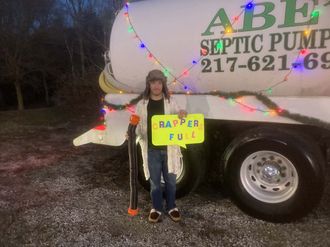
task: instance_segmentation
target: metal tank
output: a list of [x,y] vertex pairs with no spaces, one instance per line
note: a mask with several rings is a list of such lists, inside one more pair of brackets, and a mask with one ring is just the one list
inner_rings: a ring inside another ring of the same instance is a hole
[[150,0],[130,3],[118,14],[113,25],[108,56],[109,60],[101,80],[101,86],[105,92],[120,91],[134,93],[140,93],[145,87],[145,75],[152,69],[162,69],[168,76],[168,84],[170,89],[175,92],[207,93],[216,90],[231,92],[244,90],[254,92],[271,92],[273,96],[330,96],[330,85],[329,81],[330,71],[330,23],[328,19],[330,12],[330,4],[328,0],[314,1],[307,0],[259,1],[234,0],[230,1],[207,0],[203,1],[197,0]]

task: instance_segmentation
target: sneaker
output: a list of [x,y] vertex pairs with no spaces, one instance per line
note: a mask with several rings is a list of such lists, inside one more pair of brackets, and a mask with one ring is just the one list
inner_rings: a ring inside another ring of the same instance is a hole
[[181,220],[181,216],[178,209],[176,208],[173,209],[168,212],[169,217],[175,222],[179,222]]
[[161,221],[161,212],[158,211],[154,209],[150,209],[152,210],[150,211],[148,219],[150,223],[156,223]]

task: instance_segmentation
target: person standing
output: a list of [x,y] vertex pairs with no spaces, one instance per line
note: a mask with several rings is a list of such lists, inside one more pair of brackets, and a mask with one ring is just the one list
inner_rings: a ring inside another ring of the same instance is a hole
[[156,146],[152,144],[151,127],[151,119],[153,115],[178,114],[179,118],[183,118],[187,115],[186,111],[180,110],[174,99],[170,97],[166,82],[168,80],[160,70],[151,70],[146,77],[146,87],[142,98],[138,103],[136,109],[136,114],[140,116],[140,122],[137,127],[136,132],[141,148],[143,160],[143,166],[146,179],[150,179],[150,192],[152,204],[152,208],[148,218],[149,222],[154,223],[161,221],[163,209],[163,193],[161,185],[161,174],[165,183],[165,189],[166,211],[171,219],[176,222],[181,221],[181,215],[175,203],[176,187],[176,175],[180,167],[182,160],[182,156],[180,147],[176,145],[164,146]]

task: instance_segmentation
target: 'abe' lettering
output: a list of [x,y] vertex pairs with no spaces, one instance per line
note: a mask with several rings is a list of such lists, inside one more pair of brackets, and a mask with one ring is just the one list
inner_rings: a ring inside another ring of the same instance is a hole
[[[244,15],[243,27],[237,31],[239,32],[247,32],[254,31],[263,30],[267,29],[271,27],[278,21],[273,13],[276,5],[272,2],[264,2],[260,3],[255,3],[253,9],[245,10]],[[310,6],[312,3],[307,2],[302,4],[301,1],[295,0],[281,0],[281,4],[285,4],[285,14],[283,23],[277,27],[282,28],[299,26],[308,25],[314,25],[318,24],[319,20],[319,16],[317,15],[311,19],[310,17],[312,8]],[[222,27],[221,34],[227,29],[234,30],[231,24],[230,18],[228,16],[225,9],[221,8],[215,15],[210,23],[206,29],[202,34],[202,36],[207,36],[214,35],[214,28],[218,27]],[[263,21],[263,24],[255,27],[256,19]],[[300,22],[296,21],[298,16],[302,16],[305,20]],[[246,8],[245,5],[240,8]]]

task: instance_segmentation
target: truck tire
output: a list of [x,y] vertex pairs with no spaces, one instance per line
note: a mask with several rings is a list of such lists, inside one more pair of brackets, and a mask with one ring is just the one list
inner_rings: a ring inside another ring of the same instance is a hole
[[[182,150],[183,158],[183,166],[177,177],[176,197],[178,198],[182,197],[186,195],[192,191],[197,188],[201,181],[203,180],[205,172],[205,166],[203,156],[203,145],[198,145],[187,145],[187,149]],[[146,180],[143,170],[143,164],[142,160],[141,149],[138,144],[138,153],[139,173],[138,179],[140,183],[146,190],[150,191],[150,187],[149,180]]]
[[233,199],[240,208],[247,213],[255,217],[269,221],[276,222],[287,222],[301,218],[310,212],[319,202],[323,193],[325,177],[324,173],[325,169],[325,162],[322,154],[317,144],[310,138],[294,132],[277,129],[273,129],[257,128],[249,131],[235,139],[228,148],[225,157],[225,183],[229,188]]

